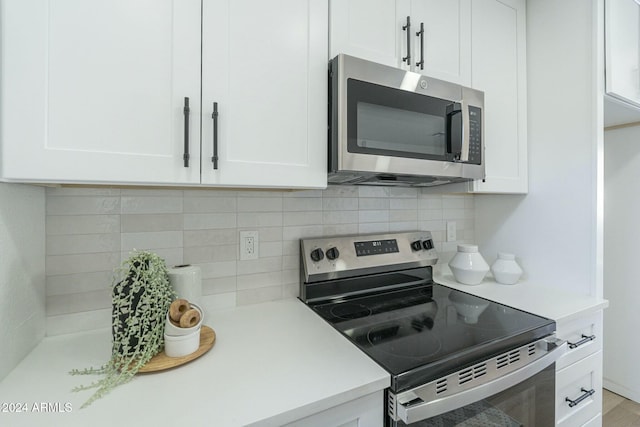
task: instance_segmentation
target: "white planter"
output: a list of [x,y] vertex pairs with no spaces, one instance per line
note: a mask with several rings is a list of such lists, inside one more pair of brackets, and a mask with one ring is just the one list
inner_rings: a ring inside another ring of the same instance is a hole
[[486,274],[489,270],[489,266],[478,251],[478,247],[475,245],[459,244],[457,252],[448,264],[456,280],[460,283],[470,285],[477,285],[481,283]]
[[516,261],[514,254],[504,253],[500,252],[497,259],[491,267],[492,274],[497,282],[502,284],[511,285],[517,283],[523,273],[523,271]]

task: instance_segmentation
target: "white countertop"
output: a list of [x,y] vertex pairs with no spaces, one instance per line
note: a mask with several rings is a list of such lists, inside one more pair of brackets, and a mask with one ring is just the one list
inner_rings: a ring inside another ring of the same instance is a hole
[[530,283],[517,283],[513,285],[503,285],[495,282],[490,272],[479,285],[467,285],[458,283],[446,263],[434,268],[434,281],[443,285],[541,316],[560,322],[565,322],[586,314],[608,307],[609,303],[607,300],[585,295],[578,295],[547,286]]
[[[110,330],[104,330],[45,338],[0,384],[0,425],[21,426],[59,425],[96,427],[131,420],[141,426],[176,425],[195,420],[200,424],[226,426],[256,425],[275,426],[285,424],[389,387],[390,375],[296,298],[214,312],[205,309],[205,323],[216,331],[215,347],[199,359],[173,370],[136,376],[130,383],[119,386],[87,408],[79,409],[93,391],[70,392],[74,386],[90,384],[92,376],[70,376],[70,369],[100,366],[108,360],[111,350]],[[457,283],[446,265],[441,265],[434,273],[434,280],[443,285],[562,322],[607,307],[608,300],[566,293],[560,290],[527,283],[504,285],[495,283],[489,274],[480,285],[472,286]],[[48,405],[47,412],[34,413],[41,403]],[[15,413],[15,404],[28,411]]]
[[[45,338],[0,384],[0,426],[111,426],[116,424],[145,426],[192,425],[238,426],[243,425],[281,425],[386,388],[390,382],[389,374],[297,299],[289,299],[210,313],[205,309],[205,323],[216,331],[216,341],[212,349],[199,359],[169,371],[139,375],[130,382],[118,387],[85,409],[79,408],[93,391],[71,393],[72,387],[91,383],[92,376],[70,376],[70,369],[101,366],[111,354],[111,336],[108,330]],[[27,404],[27,413],[5,413],[11,403]],[[49,404],[53,412],[33,413],[33,405]],[[64,412],[67,401],[71,412]]]

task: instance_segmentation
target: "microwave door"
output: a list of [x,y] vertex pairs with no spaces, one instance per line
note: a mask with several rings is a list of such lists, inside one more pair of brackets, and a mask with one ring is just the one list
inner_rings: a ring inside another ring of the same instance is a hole
[[[446,113],[446,107],[452,102],[399,89],[390,88],[365,82],[349,79],[347,95],[347,140],[348,152],[375,156],[379,155],[403,158],[448,161],[454,160],[451,151],[447,149],[447,140],[454,146],[460,145],[461,133],[454,128],[461,123],[461,114],[454,114],[449,118]],[[453,129],[447,129],[447,121]]]

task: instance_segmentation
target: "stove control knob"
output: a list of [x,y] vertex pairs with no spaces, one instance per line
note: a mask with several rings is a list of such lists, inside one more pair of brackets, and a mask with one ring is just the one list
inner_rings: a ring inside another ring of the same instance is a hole
[[413,251],[418,251],[422,249],[422,242],[418,240],[411,243],[411,247]]
[[321,248],[317,248],[313,250],[312,250],[310,254],[311,259],[315,262],[322,261],[320,260],[324,259],[324,253]]
[[332,247],[326,251],[326,255],[329,260],[334,260],[338,258],[340,254],[338,249],[336,247]]
[[425,250],[429,250],[434,248],[433,240],[432,239],[429,239],[422,241],[422,245]]

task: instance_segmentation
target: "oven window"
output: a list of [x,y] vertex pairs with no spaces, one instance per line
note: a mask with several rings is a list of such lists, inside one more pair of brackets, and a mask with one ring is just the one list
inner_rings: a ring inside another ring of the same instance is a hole
[[403,422],[391,423],[392,426],[431,427],[473,427],[477,426],[534,427],[554,426],[555,420],[555,362],[542,371],[526,380],[504,391],[498,393],[490,397],[471,404],[428,419],[407,425]]
[[348,151],[356,153],[436,160],[453,161],[454,153],[460,151],[462,122],[461,114],[452,114],[451,110],[455,104],[450,101],[400,89],[395,89],[361,81],[349,79],[347,89]]

